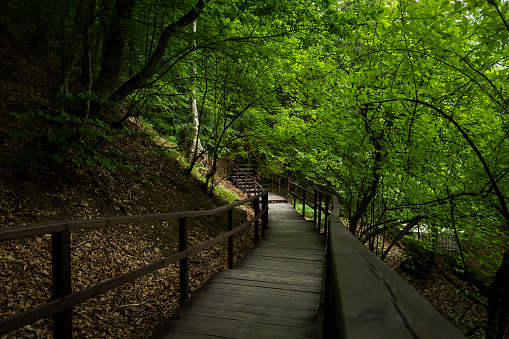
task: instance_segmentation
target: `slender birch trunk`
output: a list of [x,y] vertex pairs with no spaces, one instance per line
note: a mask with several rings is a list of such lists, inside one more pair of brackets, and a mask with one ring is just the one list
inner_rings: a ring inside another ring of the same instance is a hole
[[[187,157],[189,161],[193,161],[194,158],[198,156],[203,152],[203,148],[199,136],[199,129],[200,125],[198,108],[197,105],[196,84],[196,80],[193,80],[193,85],[192,87],[190,100],[191,102],[191,112],[190,116],[191,128],[190,138],[189,140]],[[192,25],[193,29],[193,34],[196,34],[197,26],[197,20],[194,20]],[[196,61],[193,64],[193,76],[196,76]]]

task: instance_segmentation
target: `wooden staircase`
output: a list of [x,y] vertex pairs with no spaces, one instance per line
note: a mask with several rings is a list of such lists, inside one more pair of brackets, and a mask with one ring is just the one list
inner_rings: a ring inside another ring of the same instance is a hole
[[234,167],[230,171],[229,175],[232,182],[235,186],[250,196],[259,193],[259,189],[254,185],[258,182],[256,175],[256,170],[254,164],[247,164],[235,165],[234,163]]

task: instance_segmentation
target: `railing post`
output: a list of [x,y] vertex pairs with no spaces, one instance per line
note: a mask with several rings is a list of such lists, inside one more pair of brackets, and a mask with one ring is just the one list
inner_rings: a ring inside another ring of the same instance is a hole
[[267,209],[266,213],[263,215],[262,220],[262,236],[266,235],[265,234],[265,230],[267,229],[268,221],[268,208],[267,210],[268,204],[268,191],[262,198],[262,210],[266,210]]
[[278,194],[280,197],[281,193],[281,176],[278,176]]
[[303,196],[302,200],[303,206],[302,212],[302,216],[305,217],[305,213],[306,201],[306,191],[303,187],[302,193],[303,191]]
[[[180,260],[180,306],[184,303],[188,296],[189,295],[188,290],[188,257]],[[188,241],[187,218],[179,218],[179,252],[184,251],[188,249]]]
[[318,197],[318,193],[316,190],[314,193],[313,207],[314,209],[314,219],[315,227],[317,224],[317,207]]
[[330,220],[329,215],[329,205],[330,199],[329,195],[326,195],[325,206],[325,214],[324,231],[324,236],[327,237],[328,229],[328,224]]
[[318,209],[319,207],[318,214],[318,231],[321,232],[321,224],[322,206],[322,192],[319,192],[319,196]]
[[294,192],[293,193],[293,206],[294,204],[293,208],[296,209],[297,195],[298,188],[297,187],[295,183],[293,183]]
[[[61,232],[52,233],[52,263],[53,285],[53,299],[57,299],[72,293],[71,280],[71,248],[70,231],[69,230]],[[54,338],[72,338],[72,308],[70,308],[58,313],[53,316],[54,322],[53,326],[54,332]]]
[[271,175],[271,176],[270,191],[273,192],[274,192],[273,187],[274,175]]
[[290,184],[290,180],[291,179],[287,178],[287,182],[286,195],[286,199],[288,202],[289,194]]
[[[256,220],[254,226],[254,244],[256,244],[259,240],[259,220]],[[260,204],[259,200],[258,198],[253,201],[253,206],[255,217],[259,214]]]
[[[234,252],[233,235],[232,235],[228,237],[228,269],[232,269],[234,265]],[[229,209],[228,212],[228,231],[234,230],[233,229],[233,209]]]

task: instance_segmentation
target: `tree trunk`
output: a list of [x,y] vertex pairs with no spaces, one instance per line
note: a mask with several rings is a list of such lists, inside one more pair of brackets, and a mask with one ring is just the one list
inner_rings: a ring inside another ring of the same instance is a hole
[[486,339],[502,339],[505,333],[509,312],[509,250],[506,250],[504,254],[503,261],[497,272],[494,280],[487,295],[489,304],[488,309],[488,322],[486,330]]
[[381,141],[384,136],[383,130],[379,136],[375,136],[367,120],[367,109],[361,110],[361,114],[365,120],[365,129],[369,136],[374,148],[375,154],[372,175],[372,181],[369,189],[364,192],[362,199],[353,216],[349,220],[349,230],[354,235],[356,234],[359,222],[364,214],[365,214],[369,205],[376,195],[377,190],[380,179],[380,172],[383,158],[382,153],[382,146]]
[[208,172],[206,176],[206,180],[204,186],[204,190],[206,193],[209,183],[211,183],[210,192],[209,191],[210,196],[212,196],[214,188],[214,177],[217,170],[217,153],[218,155],[217,149],[215,149],[212,155],[213,159],[212,158],[212,163],[210,171]]
[[[357,231],[358,225],[362,217],[366,212],[370,202],[374,199],[380,179],[380,175],[377,172],[377,168],[376,163],[373,172],[373,181],[368,191],[364,194],[362,199],[354,214],[349,221],[349,229],[351,233],[355,235]],[[378,153],[376,157],[378,159]]]
[[[197,105],[196,88],[195,84],[197,80],[193,80],[193,86],[191,92],[191,113],[190,117],[191,127],[191,131],[189,140],[188,144],[188,148],[187,157],[189,161],[193,161],[197,156],[203,152],[203,148],[199,136],[199,127],[200,125],[198,109]],[[193,34],[196,34],[197,20],[193,20]],[[196,77],[196,62],[193,65],[193,76]]]
[[203,152],[203,148],[199,136],[199,118],[195,91],[193,88],[191,99],[191,114],[190,118],[191,122],[191,133],[189,141],[188,150],[187,156],[188,160],[192,161],[192,159],[199,156]]
[[[83,40],[81,62],[81,70],[79,80],[81,88],[80,90],[86,94],[90,94],[92,90],[92,78],[91,53],[90,28],[94,20],[96,5],[96,0],[81,0],[76,14],[75,21],[76,25],[81,29]],[[87,118],[88,118],[90,110],[90,98],[81,99],[80,107],[81,105],[81,116]]]
[[100,72],[94,84],[94,92],[101,97],[108,97],[113,93],[117,85],[121,69],[125,42],[128,30],[127,22],[132,13],[134,5],[134,0],[115,0],[115,12],[110,22],[108,32],[103,42],[101,66]]
[[118,88],[109,98],[110,101],[117,102],[123,99],[132,92],[141,87],[153,76],[156,71],[157,67],[164,56],[165,52],[170,40],[178,30],[190,24],[199,17],[206,4],[206,0],[199,0],[195,6],[191,10],[178,20],[165,28],[162,33],[155,50],[149,59],[144,68]]

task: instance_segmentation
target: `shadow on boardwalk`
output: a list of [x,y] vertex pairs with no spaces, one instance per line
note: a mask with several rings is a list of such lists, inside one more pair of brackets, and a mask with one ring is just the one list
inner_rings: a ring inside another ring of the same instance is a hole
[[318,320],[325,241],[316,230],[312,221],[306,221],[287,203],[271,204],[269,206],[269,222],[265,238],[255,246],[253,250],[231,270],[224,269],[217,273],[206,283],[161,327],[153,334],[152,339],[169,338],[208,338],[212,337],[233,338],[315,338],[319,324]]

